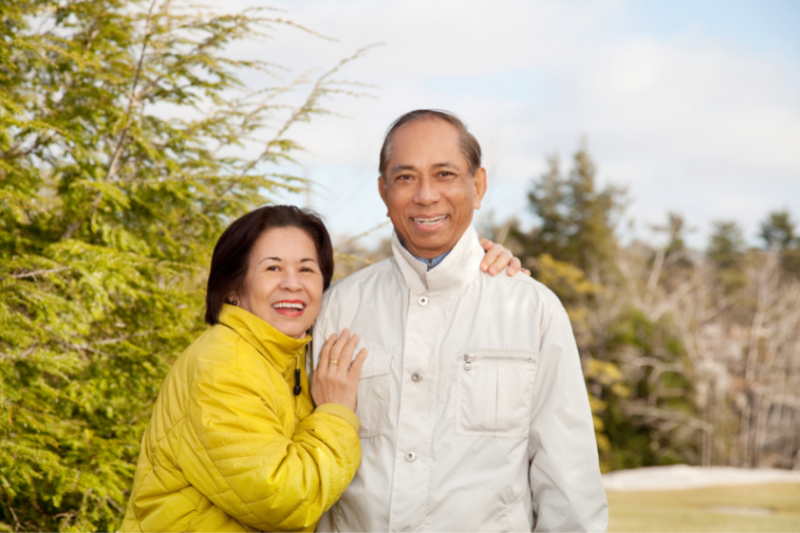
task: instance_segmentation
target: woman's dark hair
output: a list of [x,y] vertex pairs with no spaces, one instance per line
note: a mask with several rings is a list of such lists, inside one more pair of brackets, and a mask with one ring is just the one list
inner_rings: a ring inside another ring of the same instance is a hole
[[243,216],[231,223],[218,240],[213,253],[207,287],[205,321],[210,325],[218,324],[218,317],[224,303],[228,303],[228,297],[231,293],[242,290],[248,269],[250,254],[255,243],[264,232],[277,228],[294,227],[305,231],[315,244],[318,263],[323,277],[324,289],[329,287],[334,269],[333,250],[329,234],[321,218],[313,212],[293,206],[279,205],[261,207]]

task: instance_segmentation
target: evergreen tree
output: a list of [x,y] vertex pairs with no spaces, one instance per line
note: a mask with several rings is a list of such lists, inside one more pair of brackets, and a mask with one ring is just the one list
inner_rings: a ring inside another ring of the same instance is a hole
[[[510,226],[511,247],[519,253],[536,278],[557,294],[569,313],[581,356],[594,417],[602,469],[607,470],[679,462],[686,457],[686,450],[675,444],[672,433],[660,431],[652,410],[675,408],[673,398],[664,398],[664,389],[688,391],[689,383],[675,374],[654,372],[654,365],[669,364],[684,356],[682,348],[673,335],[667,319],[653,321],[625,297],[625,285],[639,280],[624,280],[619,274],[618,243],[614,224],[624,208],[625,192],[615,187],[598,188],[596,181],[597,170],[584,143],[574,155],[572,170],[564,177],[557,156],[548,158],[548,171],[533,183],[529,196],[530,207],[540,224],[528,233],[522,233],[514,222]],[[686,260],[682,236],[684,231],[682,219],[673,215],[670,220],[670,244],[661,254],[659,271],[665,266],[673,269]],[[685,408],[687,402],[681,399],[679,408]]]
[[573,157],[573,167],[567,176],[562,175],[558,155],[551,156],[548,160],[549,169],[538,181],[534,181],[529,196],[530,207],[540,223],[530,234],[525,235],[516,230],[512,232],[512,237],[524,245],[526,255],[534,257],[546,253],[556,260],[570,263],[592,277],[601,272],[608,273],[614,269],[617,242],[614,234],[616,219],[622,209],[624,201],[624,190],[610,186],[599,190],[596,181],[596,168],[589,155],[585,142]]
[[796,228],[795,224],[787,210],[771,212],[761,224],[760,236],[764,242],[765,248],[776,251],[780,256],[781,266],[785,272],[800,278],[800,235],[795,234]]
[[303,185],[295,178],[279,173],[274,164],[289,160],[300,147],[286,136],[290,126],[321,112],[320,98],[347,89],[326,74],[314,83],[305,102],[292,109],[278,99],[287,86],[248,92],[239,79],[243,68],[270,72],[269,63],[231,60],[223,54],[230,42],[273,34],[278,26],[291,24],[260,9],[233,15],[209,15],[195,7],[168,0],[0,0],[0,295],[0,530],[114,530],[124,513],[144,427],[168,366],[202,328],[205,273],[213,244],[229,220],[266,201],[273,192]]
[[745,283],[744,262],[745,258],[744,241],[742,230],[735,221],[715,221],[713,225],[713,229],[707,248],[706,253],[716,272],[717,280],[725,294],[730,294],[744,287]]

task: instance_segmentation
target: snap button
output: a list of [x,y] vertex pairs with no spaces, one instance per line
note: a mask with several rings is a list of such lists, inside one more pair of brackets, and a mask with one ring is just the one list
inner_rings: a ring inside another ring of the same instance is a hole
[[416,454],[413,452],[409,452],[405,455],[405,459],[409,462],[413,462],[416,458]]
[[418,299],[418,303],[422,306],[423,306],[427,305],[428,301],[428,298],[424,296],[423,296]]
[[414,382],[418,382],[422,380],[422,376],[419,373],[415,372],[414,372],[411,377],[412,381]]

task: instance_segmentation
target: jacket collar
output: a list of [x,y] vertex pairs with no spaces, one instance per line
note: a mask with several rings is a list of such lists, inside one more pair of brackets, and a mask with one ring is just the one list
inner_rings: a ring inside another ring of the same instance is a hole
[[396,232],[392,235],[393,261],[400,272],[400,276],[407,286],[413,290],[428,291],[438,291],[455,290],[469,284],[481,273],[479,269],[484,253],[478,239],[477,233],[473,227],[469,226],[455,246],[439,265],[427,272],[427,265],[416,259],[401,243]]
[[[262,319],[243,309],[229,304],[224,304],[219,316],[220,323],[234,330],[283,373],[298,366],[297,358],[303,356],[305,352],[304,348],[311,341],[311,336],[307,335],[301,339],[294,339],[281,332]],[[300,360],[299,365],[303,365],[304,361]]]

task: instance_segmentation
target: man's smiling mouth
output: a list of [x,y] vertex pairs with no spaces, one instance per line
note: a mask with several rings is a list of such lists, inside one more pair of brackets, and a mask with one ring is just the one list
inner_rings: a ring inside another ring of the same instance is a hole
[[425,226],[433,226],[445,220],[450,215],[444,215],[434,218],[411,218],[416,223]]

